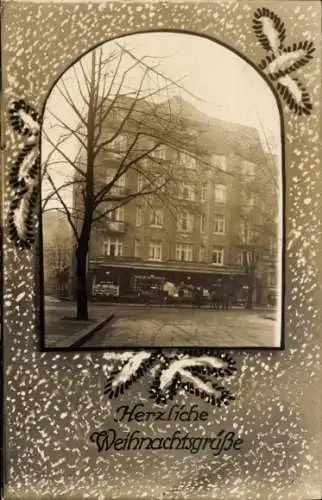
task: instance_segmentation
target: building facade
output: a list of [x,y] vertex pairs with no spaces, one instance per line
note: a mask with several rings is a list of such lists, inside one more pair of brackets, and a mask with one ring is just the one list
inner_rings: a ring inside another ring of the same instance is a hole
[[[95,180],[100,186],[114,181],[108,193],[108,199],[101,203],[99,221],[92,224],[88,263],[89,294],[93,299],[116,296],[133,298],[144,290],[158,290],[167,280],[188,290],[197,284],[209,290],[218,283],[229,291],[236,301],[243,299],[251,286],[254,302],[263,304],[267,302],[270,291],[276,293],[278,238],[278,198],[276,194],[277,168],[270,165],[260,143],[257,130],[217,121],[200,114],[200,119],[190,120],[191,108],[184,117],[185,102],[180,98],[180,115],[185,124],[185,133],[189,135],[189,145],[178,147],[168,140],[159,145],[146,133],[139,149],[147,152],[122,173],[120,168],[125,156],[138,158],[138,152],[131,149],[133,135],[122,130],[109,145],[109,149],[102,154],[95,167]],[[75,207],[80,196],[74,194]]]

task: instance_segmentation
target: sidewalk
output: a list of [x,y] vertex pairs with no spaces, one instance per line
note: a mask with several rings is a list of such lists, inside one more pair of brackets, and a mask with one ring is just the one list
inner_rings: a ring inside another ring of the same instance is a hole
[[[151,308],[171,308],[185,309],[198,308],[191,303],[187,304],[174,303],[170,304],[166,303],[162,304],[156,301],[148,304],[144,302],[103,301],[97,300],[89,300],[89,308],[97,306],[111,308],[116,307],[120,307]],[[61,300],[51,296],[45,296],[45,305],[47,309],[55,308],[60,306],[69,308],[76,303],[70,300]],[[252,309],[247,312],[263,312],[269,315],[276,314],[276,308],[269,309],[265,306],[258,306],[254,305]],[[233,305],[229,310],[245,311],[244,307],[240,305]],[[200,309],[211,309],[210,303],[201,305]]]
[[64,349],[73,347],[74,348],[79,347],[90,340],[92,336],[96,334],[99,330],[107,325],[107,323],[113,319],[114,315],[111,313],[104,317],[103,316],[94,318],[87,321],[83,321],[74,319],[61,318],[56,321],[46,325],[45,332],[45,344],[46,348],[60,348]]
[[277,319],[277,314],[275,313],[268,312],[265,314],[261,314],[261,317],[264,319],[268,319],[274,321],[278,320]]
[[232,310],[234,311],[213,310],[206,308],[182,308],[152,307],[140,308],[134,307],[122,308],[114,307],[114,319],[104,328],[100,329],[85,345],[89,347],[99,347],[110,348],[121,347],[125,348],[142,347],[211,347],[215,348],[222,347],[278,347],[280,343],[280,334],[277,322],[267,318],[257,311]]
[[[182,309],[197,309],[197,306],[191,304],[183,304],[177,303],[169,304],[152,303],[148,304],[144,303],[120,302],[97,301],[96,300],[89,303],[92,305],[112,307],[126,307],[149,308],[167,308],[174,309],[172,308]],[[269,314],[276,314],[276,309],[269,309],[265,306],[255,306],[250,310],[246,312],[263,312]],[[241,312],[246,310],[243,306],[232,305],[229,310],[232,311],[239,311]],[[209,302],[208,304],[203,304],[199,309],[211,309]]]
[[[267,332],[268,338],[263,345],[271,345],[270,333],[275,329],[274,324],[277,318],[276,312],[263,307],[247,311],[242,307],[234,307],[228,311],[211,309],[209,305],[198,308],[190,304],[181,304],[171,305],[126,303],[93,302],[89,303],[90,321],[79,321],[74,318],[76,314],[75,303],[71,302],[47,302],[45,309],[45,348],[65,349],[91,345],[95,347],[126,344],[127,340],[137,345],[142,341],[142,345],[158,345],[157,336],[160,340],[161,346],[166,338],[161,338],[159,332],[163,331],[162,336],[167,337],[165,330],[171,333],[168,345],[180,345],[179,341],[180,337],[185,343],[195,345],[201,341],[197,332],[202,332],[201,337],[212,346],[214,339],[219,332],[223,341],[232,336],[232,330],[243,330],[248,337],[247,329],[262,329]],[[253,339],[247,339],[254,345],[258,333],[254,332]],[[208,338],[208,333],[213,339]]]

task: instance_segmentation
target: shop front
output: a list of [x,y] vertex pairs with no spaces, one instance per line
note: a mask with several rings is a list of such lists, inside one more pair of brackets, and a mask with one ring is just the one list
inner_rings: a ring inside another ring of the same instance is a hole
[[221,292],[230,296],[233,302],[240,302],[244,294],[245,277],[233,269],[214,269],[208,266],[194,266],[189,269],[178,266],[155,265],[140,263],[105,264],[92,262],[89,271],[89,295],[93,301],[112,301],[137,302],[144,301],[147,296],[153,297],[160,296],[164,292],[172,297],[174,301],[191,301],[195,288],[201,288],[204,297],[210,297],[211,291],[214,287],[220,288]]

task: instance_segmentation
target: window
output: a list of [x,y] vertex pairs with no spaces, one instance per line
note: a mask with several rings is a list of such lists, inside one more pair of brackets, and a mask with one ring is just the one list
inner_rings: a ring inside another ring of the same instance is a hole
[[242,174],[246,176],[254,176],[255,174],[255,164],[254,164],[250,162],[244,161],[242,165]]
[[270,236],[269,237],[269,253],[272,254],[276,253],[277,251],[277,244],[276,237]]
[[221,234],[223,234],[225,231],[225,217],[222,215],[215,215],[214,218],[214,230],[213,228],[214,233]]
[[127,142],[125,137],[119,134],[111,141],[108,145],[109,154],[112,154],[112,156],[117,157],[126,152],[127,146]]
[[195,198],[194,186],[187,184],[184,183],[179,185],[179,197],[180,199],[189,200],[194,200]]
[[202,214],[200,220],[200,232],[203,233],[205,232],[206,224],[206,218],[205,214]]
[[215,201],[220,202],[225,202],[226,200],[226,186],[221,184],[217,184],[216,186],[215,184]]
[[107,217],[109,220],[115,222],[120,221],[124,221],[124,207],[122,206],[123,207],[119,207],[110,212],[108,212]]
[[199,259],[201,262],[205,261],[205,247],[203,246],[201,246],[199,250]]
[[124,173],[123,175],[119,177],[117,181],[117,185],[120,186],[124,187],[126,184],[126,176]]
[[247,264],[251,264],[253,259],[253,255],[252,251],[241,251],[238,256],[238,264],[241,265],[245,265],[247,261]]
[[[114,182],[113,187],[124,187],[126,183],[126,178],[125,174],[123,174]],[[117,174],[117,171],[114,169],[108,168],[106,182],[109,183],[112,181]]]
[[103,255],[114,257],[122,256],[123,254],[123,243],[121,240],[117,239],[109,239],[103,242]]
[[274,272],[269,272],[267,278],[267,284],[269,287],[273,287],[276,286],[276,273]]
[[113,173],[110,168],[109,170],[108,168],[107,172],[106,183],[108,184],[113,180],[115,175],[115,170]]
[[240,226],[240,238],[242,243],[245,244],[250,244],[251,241],[253,236],[252,233],[251,226],[250,228],[250,223],[247,221],[241,221]]
[[223,155],[219,155],[213,154],[212,157],[212,163],[214,167],[224,171],[226,171],[226,157]]
[[[116,180],[115,180],[110,189],[110,194],[117,194],[115,195],[121,194],[122,190],[123,190],[126,184],[126,176],[127,175],[123,174]],[[107,184],[113,181],[114,177],[117,175],[117,171],[114,169],[110,169],[110,167],[107,171],[107,176],[106,180]]]
[[149,245],[149,260],[157,261],[161,261],[162,259],[162,244],[158,242],[150,242]]
[[177,220],[177,230],[183,232],[192,232],[193,230],[193,215],[186,211],[183,211],[179,216]]
[[193,247],[191,244],[177,244],[176,247],[176,259],[180,261],[192,261]]
[[158,190],[162,192],[165,192],[165,189],[167,184],[167,180],[165,176],[163,175],[157,175],[153,181],[153,186],[154,186],[156,190]]
[[190,169],[195,169],[196,167],[196,159],[191,156],[190,154],[184,153],[178,153],[178,160],[185,168]]
[[201,187],[201,200],[202,202],[206,201],[207,197],[208,186],[207,183],[203,183]]
[[142,174],[138,173],[137,184],[137,191],[140,192],[146,187],[146,185],[148,182]]
[[253,207],[255,204],[255,194],[252,192],[250,192],[245,195],[245,199],[246,203],[249,207]]
[[215,265],[223,265],[224,259],[224,249],[220,247],[214,247],[212,253],[212,264]]
[[150,213],[150,226],[157,227],[162,227],[163,223],[163,210],[159,208],[155,208],[157,209],[152,209]]
[[164,160],[166,159],[166,154],[167,150],[165,146],[161,145],[151,153],[155,159]]
[[141,257],[141,241],[136,239],[134,245],[134,257],[138,258]]
[[250,189],[242,189],[241,194],[242,202],[245,207],[247,207],[246,206],[250,208],[254,206],[255,204],[255,194],[254,192],[249,190]]
[[136,209],[136,226],[141,226],[142,222],[142,208],[141,206],[137,206]]
[[195,169],[196,167],[196,159],[192,157],[189,155],[185,155],[185,160],[184,158],[185,166],[186,168],[191,169]]

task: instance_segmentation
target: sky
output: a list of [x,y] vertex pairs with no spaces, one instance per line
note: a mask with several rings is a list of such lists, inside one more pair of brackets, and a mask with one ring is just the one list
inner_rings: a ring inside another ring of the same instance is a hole
[[[280,125],[278,108],[274,96],[266,83],[255,70],[236,54],[218,44],[204,38],[188,34],[166,33],[148,33],[128,36],[103,44],[104,57],[110,59],[111,53],[117,49],[116,44],[120,44],[131,51],[136,57],[149,56],[148,62],[156,65],[156,69],[176,81],[180,81],[187,91],[180,91],[175,85],[166,93],[161,91],[156,100],[165,100],[168,96],[181,94],[181,96],[207,115],[227,121],[257,128],[264,149],[280,156]],[[59,125],[59,118],[72,128],[77,126],[78,118],[66,104],[55,88],[48,99],[44,118],[44,132],[48,134],[53,142],[57,141],[63,132]],[[77,62],[63,77],[72,98],[77,107],[81,108],[83,104],[77,83],[78,79],[81,90],[85,90],[81,74],[80,66]],[[51,167],[51,174],[57,186],[61,184],[74,173],[66,164],[61,162],[62,157],[53,156],[57,163]],[[143,74],[143,68],[130,71],[122,88],[122,92],[135,91]],[[67,140],[62,147],[65,153],[70,157],[74,157],[78,149],[75,140]],[[150,77],[145,80],[143,92],[160,87],[160,78]],[[122,74],[134,61],[126,56],[122,61],[118,74]],[[44,163],[52,147],[43,143],[42,150],[42,160]],[[43,186],[43,197],[52,189],[44,181]],[[89,68],[90,54],[83,57],[84,67]],[[106,65],[106,71],[114,72],[116,62]],[[63,192],[66,199],[70,198],[70,189]],[[116,79],[114,87],[119,83],[121,79]],[[55,113],[56,119],[50,114],[50,110]]]

